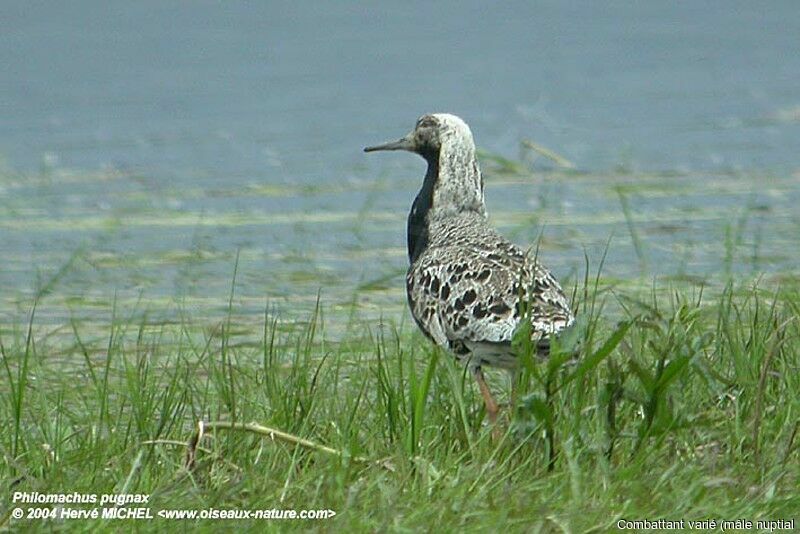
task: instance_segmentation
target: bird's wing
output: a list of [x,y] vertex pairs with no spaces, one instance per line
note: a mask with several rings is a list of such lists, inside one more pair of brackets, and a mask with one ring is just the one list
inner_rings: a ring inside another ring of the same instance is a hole
[[521,317],[525,315],[525,307],[520,305],[521,301],[529,304],[533,339],[539,341],[571,325],[574,319],[560,285],[547,270],[510,243],[504,242],[495,251],[472,250],[468,253],[461,247],[441,247],[428,250],[410,269],[407,278],[407,291],[412,314],[423,331],[439,345],[452,347],[454,343],[477,344],[510,343]]

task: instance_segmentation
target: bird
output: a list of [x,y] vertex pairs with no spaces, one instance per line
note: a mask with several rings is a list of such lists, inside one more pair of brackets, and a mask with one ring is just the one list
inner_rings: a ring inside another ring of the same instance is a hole
[[523,321],[529,321],[531,340],[538,356],[548,357],[551,337],[573,325],[575,318],[561,286],[551,272],[527,251],[512,243],[493,228],[488,219],[484,194],[484,183],[471,130],[461,117],[446,113],[429,113],[421,116],[410,133],[396,141],[364,148],[365,152],[402,150],[419,154],[428,164],[422,185],[411,207],[407,221],[407,246],[409,265],[406,277],[406,290],[409,309],[419,329],[437,345],[447,350],[468,367],[477,382],[490,423],[495,425],[500,408],[485,380],[483,367],[506,369],[513,373],[519,368],[519,358],[511,342]]

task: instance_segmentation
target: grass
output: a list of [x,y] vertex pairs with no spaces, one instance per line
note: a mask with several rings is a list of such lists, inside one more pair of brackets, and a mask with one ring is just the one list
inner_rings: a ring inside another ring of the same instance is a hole
[[[0,335],[4,379],[0,384],[1,525],[27,529],[114,530],[122,525],[148,531],[175,526],[176,521],[18,520],[11,518],[13,492],[148,493],[150,509],[326,509],[337,513],[326,520],[238,520],[235,527],[363,531],[453,529],[584,532],[614,530],[619,519],[792,519],[799,509],[800,355],[800,290],[729,286],[711,297],[699,289],[666,288],[649,293],[612,291],[599,279],[586,278],[574,296],[581,320],[547,363],[526,357],[518,405],[507,413],[504,438],[495,443],[485,422],[480,397],[468,373],[407,326],[353,324],[344,339],[327,339],[325,307],[318,304],[303,323],[287,323],[266,308],[258,333],[238,328],[232,288],[228,316],[218,324],[204,324],[182,314],[174,323],[152,323],[134,309],[112,309],[104,335],[72,322],[73,345],[56,350],[37,334],[35,308],[27,325]],[[215,531],[234,522],[186,520],[180,526]],[[502,375],[489,376],[496,392],[509,391]],[[578,347],[580,357],[576,365],[567,356]],[[198,422],[214,422],[197,436]],[[188,452],[194,453],[191,469],[185,467]]]

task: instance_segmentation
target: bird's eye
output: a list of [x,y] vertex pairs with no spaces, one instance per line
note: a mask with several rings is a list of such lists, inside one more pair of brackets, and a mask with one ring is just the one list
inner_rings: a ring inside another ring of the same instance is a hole
[[433,118],[428,116],[423,116],[425,117],[420,118],[417,123],[416,128],[431,128],[436,126],[436,122]]

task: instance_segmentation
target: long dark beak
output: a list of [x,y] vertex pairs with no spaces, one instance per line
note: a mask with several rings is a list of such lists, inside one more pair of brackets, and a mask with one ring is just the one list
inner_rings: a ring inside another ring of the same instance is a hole
[[401,150],[414,151],[414,144],[409,135],[396,141],[390,142],[383,144],[364,148],[364,152],[382,151]]

